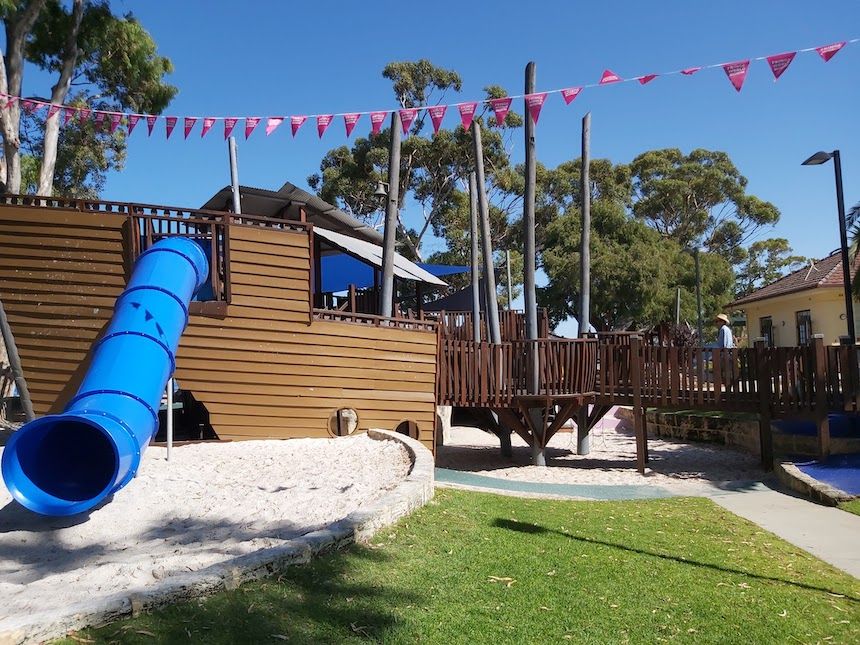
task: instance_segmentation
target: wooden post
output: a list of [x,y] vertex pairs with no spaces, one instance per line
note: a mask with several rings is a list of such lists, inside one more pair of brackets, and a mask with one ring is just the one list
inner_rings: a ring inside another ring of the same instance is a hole
[[0,333],[2,333],[2,340],[6,348],[7,355],[26,420],[31,421],[35,419],[35,415],[27,384],[25,378],[13,333],[1,301],[0,302]]
[[759,427],[761,459],[762,468],[766,471],[771,471],[773,467],[773,442],[771,424],[771,401],[772,385],[771,366],[768,351],[763,340],[759,340],[754,343],[757,392],[759,400]]
[[[581,270],[578,337],[584,338],[588,332],[590,315],[590,235],[591,229],[590,206],[590,181],[589,177],[590,161],[590,112],[583,117],[582,124],[581,159],[581,213],[582,217],[581,230],[581,242],[580,265]],[[590,454],[590,429],[588,425],[588,404],[583,404],[577,414],[577,454],[581,455]]]
[[640,474],[644,474],[647,457],[647,443],[645,410],[642,403],[642,377],[641,340],[640,336],[632,336],[630,340],[630,371],[633,399],[633,411],[637,458],[637,470]]
[[489,222],[489,210],[485,187],[483,153],[480,125],[476,119],[472,124],[478,204],[481,221],[481,232],[486,292],[486,304],[485,311],[488,324],[490,342],[496,344],[500,343],[500,330],[492,247],[491,234]]
[[[524,279],[523,289],[526,330],[526,338],[534,342],[538,337],[536,304],[535,267],[536,246],[535,237],[535,203],[536,181],[535,136],[535,124],[530,115],[527,97],[524,101],[525,171],[525,182],[523,207]],[[533,344],[529,353],[528,388],[530,394],[537,394],[539,386],[537,360]],[[528,62],[525,72],[525,95],[534,94],[536,73],[535,62]]]
[[479,246],[477,192],[476,173],[472,172],[469,176],[470,218],[470,226],[471,248],[470,267],[472,295],[472,340],[480,343],[481,337],[480,279],[479,272]]
[[382,285],[379,310],[382,317],[391,317],[392,313],[394,294],[394,262],[396,231],[398,223],[399,187],[401,140],[401,124],[398,110],[393,110],[391,120],[387,205],[384,228],[382,257]]
[[815,403],[815,413],[817,432],[819,459],[826,459],[830,453],[830,435],[826,387],[827,379],[827,369],[826,350],[823,339],[823,334],[814,334],[813,339]]

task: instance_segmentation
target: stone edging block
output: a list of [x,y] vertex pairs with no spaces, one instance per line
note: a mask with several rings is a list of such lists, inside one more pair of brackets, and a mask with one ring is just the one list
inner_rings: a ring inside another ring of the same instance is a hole
[[795,491],[817,502],[830,506],[835,506],[842,502],[848,501],[856,497],[852,495],[818,480],[804,473],[791,462],[776,462],[775,471],[780,482]]

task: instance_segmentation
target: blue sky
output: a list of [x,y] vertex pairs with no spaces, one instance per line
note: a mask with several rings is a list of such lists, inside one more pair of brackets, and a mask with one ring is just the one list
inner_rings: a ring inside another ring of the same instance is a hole
[[[309,3],[275,1],[237,2],[193,0],[175,2],[114,1],[115,12],[133,11],[154,37],[162,54],[172,58],[176,69],[170,80],[181,89],[166,115],[259,116],[395,108],[389,84],[379,73],[388,61],[428,58],[463,75],[464,91],[450,101],[479,98],[484,84],[502,84],[511,93],[522,93],[524,65],[536,60],[538,90],[596,82],[606,67],[625,77],[783,52],[860,36],[860,4],[850,1],[819,3],[784,1],[533,3],[498,1],[490,3],[438,2],[410,3],[381,1]],[[698,147],[726,150],[749,181],[749,191],[778,205],[783,218],[771,234],[787,237],[798,253],[820,257],[838,246],[832,166],[802,168],[799,163],[815,150],[841,148],[848,205],[860,200],[860,82],[860,45],[848,45],[826,65],[815,53],[800,54],[777,84],[764,61],[753,63],[742,93],[736,93],[721,70],[704,70],[691,77],[660,77],[645,87],[630,83],[587,90],[567,107],[558,95],[549,97],[536,132],[539,161],[551,167],[578,154],[580,120],[585,111],[592,111],[592,155],[623,163],[649,148],[678,147],[686,151]],[[170,140],[165,142],[162,125],[150,140],[141,125],[131,138],[126,169],[109,177],[104,198],[197,207],[229,180],[226,148],[220,123],[201,141],[198,125],[188,141],[182,140],[181,121]],[[248,142],[240,139],[240,177],[243,184],[277,189],[286,179],[302,186],[328,149],[347,142],[341,121],[335,121],[320,142],[310,122],[292,139],[287,125],[265,138],[262,124]],[[45,94],[49,81],[33,72],[25,77],[25,94]],[[517,133],[512,142],[514,160],[522,159],[522,137]],[[366,134],[370,122],[364,117],[356,132]],[[445,124],[454,127],[458,118],[449,111]],[[418,214],[407,211],[404,219],[413,224]]]

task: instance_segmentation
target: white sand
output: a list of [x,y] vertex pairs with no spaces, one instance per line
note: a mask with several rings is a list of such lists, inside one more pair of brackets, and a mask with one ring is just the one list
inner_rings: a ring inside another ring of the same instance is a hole
[[707,495],[751,481],[759,481],[765,476],[756,457],[724,446],[648,438],[650,462],[644,476],[636,471],[636,452],[633,432],[623,421],[614,417],[612,411],[592,430],[591,451],[588,455],[576,455],[576,434],[568,429],[557,434],[550,440],[546,453],[548,467],[531,466],[531,449],[517,435],[513,436],[513,459],[501,457],[498,439],[493,435],[475,428],[456,426],[452,428],[452,441],[437,450],[437,467],[467,471],[477,474],[522,481],[568,484],[619,485],[652,485],[680,495]]
[[373,440],[363,434],[335,439],[306,439],[186,445],[175,449],[168,464],[164,448],[148,447],[137,477],[112,500],[82,519],[47,518],[31,513],[12,501],[4,486],[0,490],[0,633],[14,625],[16,615],[48,610],[95,595],[146,589],[165,577],[189,570],[196,570],[260,549],[280,545],[285,541],[335,522],[395,487],[410,471],[410,458],[399,442]]

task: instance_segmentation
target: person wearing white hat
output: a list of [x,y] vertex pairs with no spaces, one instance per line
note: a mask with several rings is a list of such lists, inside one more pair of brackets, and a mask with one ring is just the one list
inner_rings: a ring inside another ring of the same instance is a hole
[[730,319],[726,314],[722,313],[716,315],[714,319],[718,326],[718,331],[717,348],[734,348],[735,346],[734,339],[730,327]]

